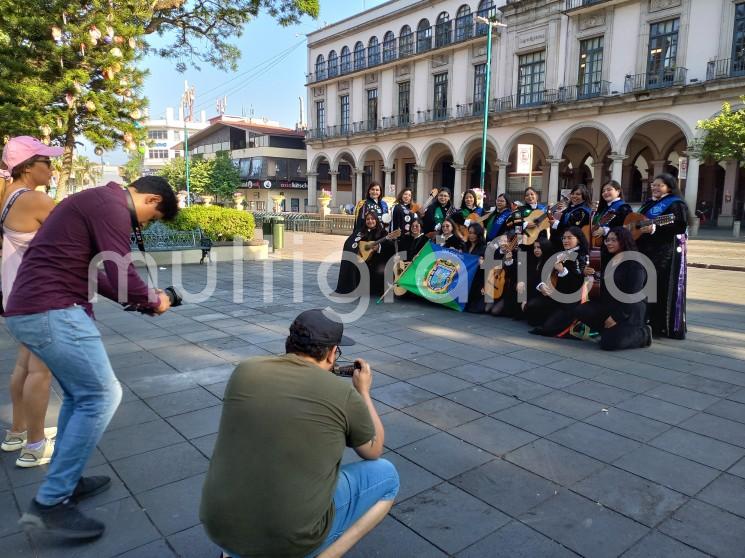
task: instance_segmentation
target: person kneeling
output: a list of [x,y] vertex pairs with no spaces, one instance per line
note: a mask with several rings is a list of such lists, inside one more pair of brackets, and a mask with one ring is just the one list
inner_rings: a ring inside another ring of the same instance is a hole
[[[620,292],[616,294],[633,298],[643,290],[647,277],[644,267],[637,261],[622,258],[621,253],[636,251],[636,245],[630,232],[625,227],[617,227],[610,230],[603,241],[611,258],[603,269],[599,300],[594,300],[576,307],[574,317],[601,335],[601,348],[605,350],[615,350],[637,348],[650,346],[652,341],[651,327],[645,325],[646,299],[632,301],[623,301],[610,293],[607,285],[611,280]],[[586,272],[591,275],[594,270],[588,268]]]
[[[210,538],[232,556],[322,557],[341,556],[386,516],[398,491],[399,481],[397,471],[389,461],[379,458],[383,451],[384,430],[371,398],[372,373],[366,361],[357,358],[351,385],[331,374],[342,346],[355,343],[343,335],[343,325],[332,311],[313,309],[301,313],[291,325],[285,355],[248,359],[236,368],[227,384],[217,441],[203,488],[200,517]],[[345,446],[354,448],[363,461],[340,466]]]

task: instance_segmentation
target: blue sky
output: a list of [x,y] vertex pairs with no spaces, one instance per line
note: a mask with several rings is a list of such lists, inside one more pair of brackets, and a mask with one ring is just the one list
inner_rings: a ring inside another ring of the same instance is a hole
[[[369,8],[382,4],[385,0],[320,0],[321,13],[318,19],[305,18],[299,25],[282,28],[269,15],[261,15],[246,26],[244,34],[234,42],[243,53],[236,72],[224,72],[203,65],[199,71],[190,68],[184,73],[176,72],[174,62],[150,56],[142,64],[150,73],[145,83],[144,92],[149,101],[150,113],[153,118],[164,115],[166,107],[177,107],[183,91],[185,79],[196,88],[195,111],[206,110],[208,118],[216,114],[216,100],[227,94],[227,114],[241,115],[243,110],[248,117],[252,108],[255,117],[266,117],[287,126],[294,126],[299,116],[298,96],[306,100],[305,81],[307,52],[305,34]],[[117,152],[105,155],[106,163],[120,164],[126,160],[125,153]],[[280,62],[274,58],[284,52],[288,52]],[[92,150],[89,146],[82,154],[92,156]]]

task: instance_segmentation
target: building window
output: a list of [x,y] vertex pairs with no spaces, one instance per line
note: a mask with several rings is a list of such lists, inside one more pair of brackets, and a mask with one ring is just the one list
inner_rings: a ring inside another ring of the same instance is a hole
[[545,79],[545,51],[541,51],[519,56],[518,82],[518,105],[523,106],[537,104],[543,102],[544,87]]
[[325,123],[325,101],[316,101],[316,129],[322,132],[325,128],[326,124]]
[[474,66],[474,79],[473,102],[473,115],[483,114],[484,108],[484,103],[486,92],[486,64],[479,64]]
[[675,81],[675,70],[677,55],[679,20],[678,18],[651,24],[647,66],[647,87],[660,87]]
[[369,42],[368,47],[368,66],[372,66],[376,65],[380,63],[380,46],[377,37],[372,37]]
[[404,57],[413,54],[413,33],[411,29],[407,24],[401,30],[399,37],[399,56]]
[[378,89],[371,89],[367,91],[367,130],[377,130],[378,108]]
[[153,159],[169,159],[169,153],[167,149],[150,149],[148,153],[148,158]]
[[167,130],[148,130],[148,139],[155,140],[168,140],[168,134]]
[[300,210],[300,199],[298,198],[291,198],[290,203],[291,208],[291,212],[299,212]]
[[346,46],[344,46],[341,51],[340,64],[340,69],[342,75],[351,71],[351,58],[350,49]]
[[364,46],[362,42],[357,42],[354,49],[354,69],[356,70],[365,69],[365,50]]
[[315,66],[316,80],[321,80],[326,78],[326,66],[325,57],[322,55],[318,55]]
[[182,156],[182,152],[180,151],[174,151],[174,158],[181,158]]
[[396,48],[395,37],[392,31],[388,31],[384,36],[383,47],[383,62],[389,62],[394,60],[396,55],[395,56]]
[[399,83],[398,96],[398,112],[399,126],[408,126],[410,122],[410,82],[406,81],[406,82]]
[[345,135],[349,133],[350,129],[350,110],[349,95],[344,95],[340,97],[340,123],[341,133]]
[[449,14],[446,12],[441,12],[437,17],[435,33],[435,43],[436,47],[441,47],[451,43],[451,23]]
[[735,19],[733,39],[732,58],[732,74],[740,75],[745,73],[745,3],[740,3],[735,6]]
[[[489,19],[496,18],[496,8],[494,0],[481,0],[478,7],[477,16],[483,17]],[[476,34],[480,36],[488,34],[488,25],[479,22],[476,27]]]
[[418,53],[427,51],[432,48],[432,29],[427,19],[422,19],[419,23],[417,29],[417,43],[416,52]]
[[332,50],[329,54],[328,61],[328,75],[330,78],[338,76],[338,56],[336,52]]
[[603,36],[585,40],[580,42],[580,53],[578,75],[578,86],[577,97],[582,98],[593,97],[601,94],[601,88],[603,56],[604,39]]
[[455,32],[455,42],[466,40],[472,37],[473,26],[472,25],[473,18],[470,6],[466,5],[462,5],[458,10],[456,15]]
[[447,99],[448,77],[448,73],[442,73],[434,75],[434,87],[433,110],[433,119],[438,120],[442,120],[446,118],[448,105]]

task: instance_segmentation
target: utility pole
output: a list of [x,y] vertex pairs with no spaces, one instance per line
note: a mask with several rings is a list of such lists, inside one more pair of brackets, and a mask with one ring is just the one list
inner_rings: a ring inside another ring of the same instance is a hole
[[185,176],[187,195],[186,203],[189,208],[191,204],[190,187],[190,162],[188,142],[188,135],[187,122],[192,121],[193,115],[193,107],[195,96],[195,89],[192,85],[190,89],[186,80],[185,82],[185,86],[181,101],[184,108],[184,146],[185,168]]

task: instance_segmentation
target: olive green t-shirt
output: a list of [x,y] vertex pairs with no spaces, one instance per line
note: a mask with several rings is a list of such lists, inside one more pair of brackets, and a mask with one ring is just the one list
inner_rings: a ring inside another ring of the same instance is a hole
[[332,500],[344,447],[359,447],[374,438],[374,426],[365,403],[350,383],[292,354],[253,358],[240,364],[233,373],[226,388],[218,436],[203,489],[200,516],[211,539],[226,550],[253,558],[306,556],[323,542],[333,521],[334,509]]

